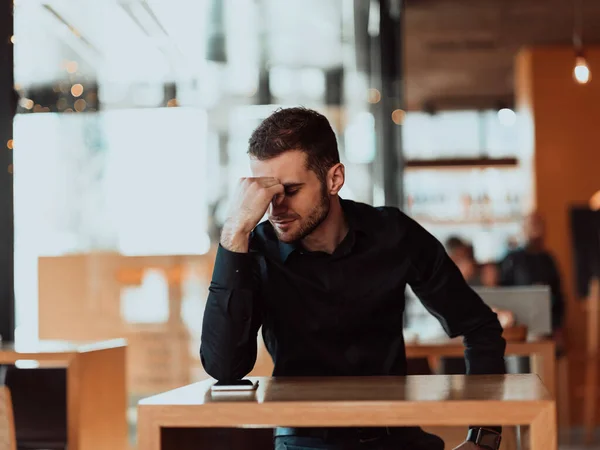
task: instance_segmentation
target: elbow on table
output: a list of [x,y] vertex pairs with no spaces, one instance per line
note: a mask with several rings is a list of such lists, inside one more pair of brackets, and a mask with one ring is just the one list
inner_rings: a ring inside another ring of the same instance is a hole
[[205,371],[211,377],[219,381],[225,382],[239,380],[245,377],[252,369],[254,364],[250,364],[248,361],[234,358],[221,358],[209,352],[201,345],[200,352],[200,358]]

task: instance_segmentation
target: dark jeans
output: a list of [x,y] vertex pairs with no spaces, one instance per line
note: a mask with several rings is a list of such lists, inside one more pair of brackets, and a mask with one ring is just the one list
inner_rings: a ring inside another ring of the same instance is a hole
[[419,428],[411,427],[409,428],[391,428],[389,434],[385,433],[361,436],[357,431],[349,430],[342,432],[325,433],[321,436],[302,432],[305,430],[299,429],[298,435],[277,436],[276,431],[275,444],[275,450],[444,450],[444,441],[439,437],[425,432]]

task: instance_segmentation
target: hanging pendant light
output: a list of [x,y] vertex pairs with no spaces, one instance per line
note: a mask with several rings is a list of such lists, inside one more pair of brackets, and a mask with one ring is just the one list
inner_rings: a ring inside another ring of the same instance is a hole
[[575,61],[575,65],[573,71],[573,76],[576,82],[580,84],[587,84],[591,79],[591,72],[588,65],[586,58],[581,53],[576,56]]
[[584,55],[583,48],[583,13],[582,0],[574,0],[574,7],[573,38],[573,43],[575,51],[575,64],[573,70],[573,77],[576,82],[583,85],[589,83],[591,80],[591,72],[587,60]]

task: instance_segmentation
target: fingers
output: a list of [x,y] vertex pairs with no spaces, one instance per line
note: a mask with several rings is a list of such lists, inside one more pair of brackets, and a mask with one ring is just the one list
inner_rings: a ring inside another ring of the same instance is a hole
[[268,188],[275,185],[280,184],[280,180],[276,178],[272,177],[247,177],[249,178],[244,178],[241,180],[251,183],[256,183],[262,187],[267,188]]
[[282,186],[279,179],[270,177],[266,177],[264,178],[260,178],[258,179],[258,183],[262,186],[266,188],[269,188],[273,186]]
[[250,177],[248,178],[243,178],[239,181],[248,188],[249,188],[253,185],[263,191],[263,195],[270,200],[273,199],[275,202],[278,197],[282,197],[286,188],[281,184],[279,179],[272,177]]
[[256,195],[263,199],[263,201],[268,203],[272,201],[276,203],[283,198],[285,191],[285,187],[281,184],[279,179],[272,177],[249,177],[240,179],[240,186],[243,192],[252,193],[251,196]]
[[271,196],[280,195],[284,194],[285,189],[283,185],[279,183],[266,187],[265,188]]

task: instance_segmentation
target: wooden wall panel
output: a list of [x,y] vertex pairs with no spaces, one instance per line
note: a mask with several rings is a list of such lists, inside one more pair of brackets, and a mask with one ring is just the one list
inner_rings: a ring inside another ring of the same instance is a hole
[[587,85],[579,85],[573,80],[574,52],[570,46],[534,48],[523,50],[517,58],[515,74],[517,90],[516,102],[523,116],[524,133],[533,132],[531,168],[534,191],[533,205],[547,220],[547,245],[556,257],[562,275],[567,304],[567,338],[570,361],[570,388],[574,422],[579,423],[581,419],[581,393],[575,386],[581,386],[583,379],[583,361],[586,339],[586,322],[584,304],[576,298],[574,279],[574,269],[568,212],[571,205],[588,203],[592,195],[600,189],[600,47],[587,48],[586,55],[592,71],[592,81]]

